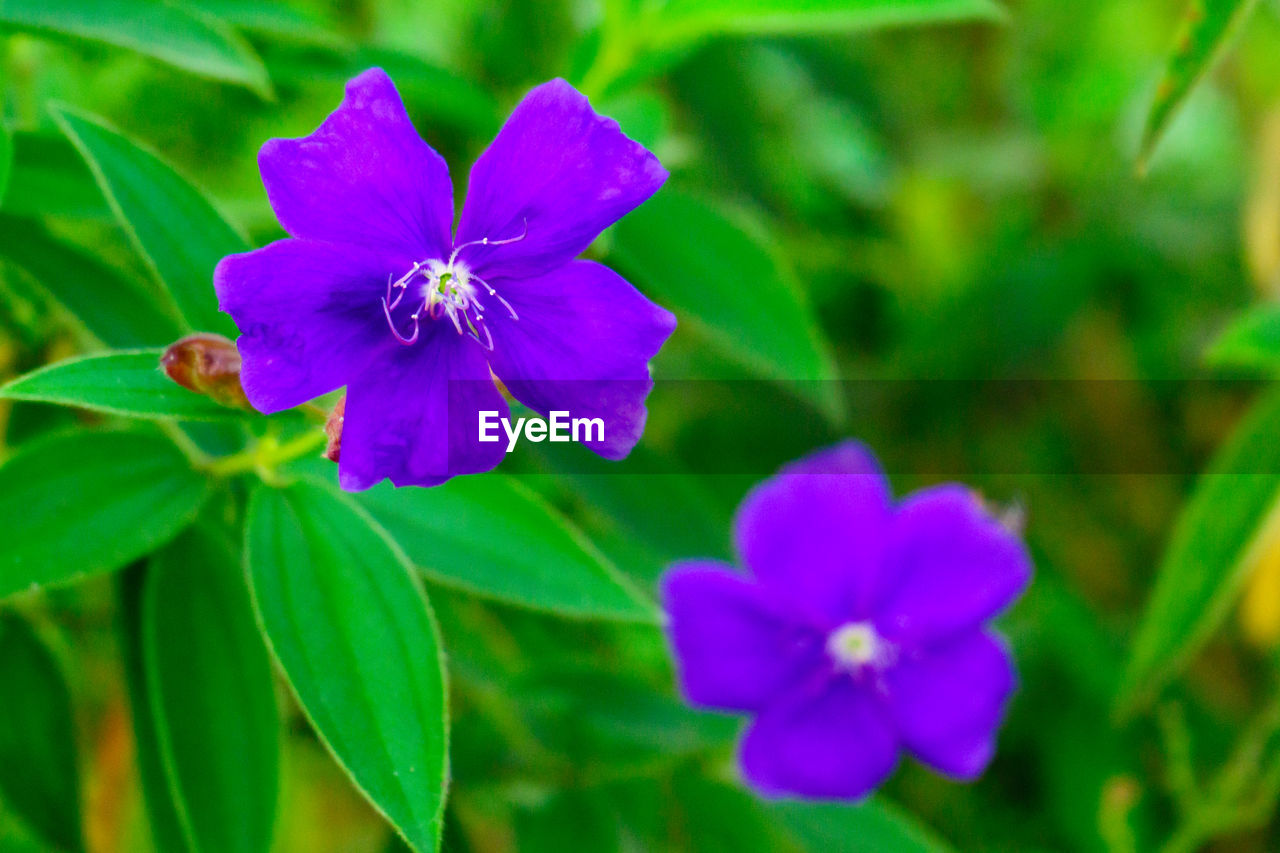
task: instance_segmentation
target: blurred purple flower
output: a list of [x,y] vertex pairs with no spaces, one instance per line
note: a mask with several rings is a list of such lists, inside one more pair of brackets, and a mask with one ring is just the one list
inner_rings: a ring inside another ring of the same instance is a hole
[[876,788],[892,771],[903,748],[947,776],[969,780],[981,774],[994,754],[996,733],[1017,680],[1008,649],[985,625],[1018,596],[1030,580],[1031,561],[1020,539],[986,511],[978,496],[960,485],[944,485],[922,490],[895,504],[885,478],[872,456],[857,442],[847,442],[795,462],[748,494],[733,527],[736,549],[752,577],[715,561],[687,561],[672,567],[663,579],[664,601],[682,689],[690,703],[755,715],[740,748],[740,762],[749,783],[763,794],[856,799]]
[[575,416],[604,419],[604,440],[588,444],[612,460],[626,456],[642,434],[651,380],[647,363],[674,329],[674,318],[600,263],[574,259],[606,228],[655,193],[668,175],[651,153],[622,134],[615,121],[595,114],[585,97],[561,79],[542,84],[526,96],[471,171],[467,196],[454,238],[452,188],[446,162],[415,132],[391,79],[380,69],[371,69],[349,82],[343,104],[307,138],[268,140],[258,160],[270,202],[289,238],[221,261],[214,275],[219,302],[239,325],[244,389],[254,407],[267,414],[289,408],[345,385],[347,390],[339,473],[344,489],[365,489],[388,477],[397,485],[436,485],[455,475],[492,469],[504,455],[504,442],[479,442],[478,411],[509,412],[492,378],[495,374],[518,400],[537,411],[564,410]]

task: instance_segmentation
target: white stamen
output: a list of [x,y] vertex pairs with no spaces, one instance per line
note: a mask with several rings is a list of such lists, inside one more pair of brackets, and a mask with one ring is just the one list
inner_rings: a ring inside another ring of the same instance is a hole
[[459,254],[462,250],[471,246],[479,245],[484,246],[500,246],[518,242],[523,240],[527,236],[528,230],[528,223],[526,218],[523,224],[523,230],[521,234],[513,237],[497,240],[492,240],[486,237],[461,244],[455,248],[451,254],[447,266],[452,267],[455,263]]
[[870,622],[851,622],[840,626],[828,636],[826,647],[827,653],[839,669],[855,671],[869,665],[880,667],[892,662],[895,655],[894,647],[880,636]]
[[[450,254],[448,261],[437,259],[416,262],[410,270],[394,282],[388,275],[387,293],[381,302],[386,319],[394,337],[402,344],[409,345],[418,340],[420,316],[425,312],[429,319],[437,319],[443,314],[447,316],[458,333],[467,335],[487,349],[493,350],[493,339],[484,318],[485,307],[477,297],[477,284],[504,306],[513,320],[519,319],[514,309],[491,285],[472,273],[467,265],[457,260],[461,251],[470,246],[500,246],[521,241],[528,235],[527,219],[521,235],[503,239],[484,238],[459,245]],[[413,325],[411,334],[406,336],[399,331],[392,314],[408,291],[410,283],[419,282],[420,307],[410,316]]]

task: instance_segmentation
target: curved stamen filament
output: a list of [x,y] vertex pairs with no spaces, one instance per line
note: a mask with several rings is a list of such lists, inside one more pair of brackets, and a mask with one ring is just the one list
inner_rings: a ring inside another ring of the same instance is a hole
[[519,318],[516,312],[509,302],[502,297],[495,289],[484,280],[476,276],[472,276],[471,280],[476,281],[484,287],[489,295],[497,299],[506,309],[513,320],[518,320]]
[[[409,282],[424,266],[424,262],[416,262],[409,272],[393,283],[389,274],[388,281],[386,301],[390,303],[389,307],[392,311],[397,307],[407,290]],[[399,289],[400,293],[392,300],[391,295],[393,289]]]
[[[388,276],[387,293],[383,300],[384,307],[389,311],[393,310],[397,307],[404,295],[405,285],[398,282],[393,285],[390,275]],[[395,295],[394,299],[392,299],[392,292],[394,286],[400,288],[400,292]]]
[[[391,314],[394,304],[389,304],[385,297],[382,301],[384,313],[391,331],[398,342],[404,345],[411,345],[418,339],[420,331],[420,319],[421,307],[411,315],[413,326],[412,334],[408,337],[403,336],[399,331]],[[403,294],[396,298],[397,305],[400,298]]]
[[525,217],[522,233],[518,236],[496,240],[492,240],[487,237],[463,243],[454,248],[447,264],[448,267],[452,267],[456,261],[459,254],[462,250],[469,247],[478,245],[483,246],[497,246],[506,245],[522,241],[527,236],[528,230],[528,221]]

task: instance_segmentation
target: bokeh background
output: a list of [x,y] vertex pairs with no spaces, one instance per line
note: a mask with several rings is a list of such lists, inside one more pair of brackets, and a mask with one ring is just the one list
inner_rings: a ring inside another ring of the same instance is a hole
[[[662,5],[632,0],[342,0],[336,3],[185,0],[236,47],[212,65],[178,42],[149,2],[88,4],[157,27],[137,49],[39,31],[0,4],[4,122],[14,162],[0,209],[0,381],[96,346],[55,297],[65,281],[110,274],[154,293],[156,284],[48,107],[57,101],[103,118],[203,189],[256,246],[281,236],[256,173],[255,151],[268,137],[305,135],[338,103],[345,79],[378,64],[397,82],[419,131],[450,162],[460,202],[466,171],[524,91],[555,75],[570,79],[672,170],[669,187],[591,249],[680,317],[680,328],[657,359],[649,429],[633,460],[614,467],[525,445],[503,465],[580,526],[619,569],[648,590],[671,558],[729,555],[728,520],[745,489],[784,462],[845,435],[863,439],[883,458],[899,492],[943,479],[964,479],[1023,523],[1037,564],[1034,587],[1004,621],[1023,679],[991,770],[975,785],[953,784],[907,762],[868,806],[761,803],[736,782],[731,759],[736,720],[686,711],[678,701],[660,631],[544,616],[429,585],[450,658],[453,780],[443,850],[887,850],[1024,850],[1277,850],[1280,832],[1270,819],[1280,787],[1273,691],[1280,630],[1280,560],[1268,548],[1266,512],[1232,518],[1230,477],[1178,529],[1210,543],[1177,565],[1211,590],[1165,580],[1166,601],[1192,601],[1193,613],[1167,630],[1200,639],[1138,700],[1135,640],[1159,634],[1147,605],[1189,495],[1276,365],[1230,370],[1206,364],[1206,352],[1239,315],[1280,295],[1280,6],[1263,3],[1226,59],[1195,89],[1141,175],[1139,140],[1185,5],[1179,0],[1012,0],[996,15],[984,4],[884,4],[760,3],[719,3],[661,31]],[[19,597],[1,606],[36,625],[69,684],[85,840],[90,851],[151,849],[134,745],[113,581],[103,578]],[[282,699],[286,730],[277,851],[380,851],[398,844],[326,754],[295,707]],[[74,409],[0,400],[0,457],[50,431],[104,420]],[[49,846],[23,819],[0,795],[0,848],[35,851]],[[1264,428],[1234,459],[1248,477],[1275,471],[1274,434]],[[0,717],[20,718],[28,694],[0,681]]]

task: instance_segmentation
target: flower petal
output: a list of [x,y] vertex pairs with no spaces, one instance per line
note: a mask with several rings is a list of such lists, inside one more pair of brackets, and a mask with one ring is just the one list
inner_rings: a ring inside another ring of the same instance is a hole
[[241,380],[249,400],[260,412],[271,413],[290,408],[342,386],[392,342],[379,303],[388,273],[401,267],[404,260],[383,252],[304,240],[285,239],[251,252],[224,257],[214,271],[214,284],[221,309],[231,315],[242,332],[236,343],[243,360]]
[[812,798],[857,799],[868,794],[891,774],[898,757],[898,741],[872,693],[848,677],[834,677],[816,694],[796,694],[763,711],[749,729],[741,747],[740,760],[750,785],[766,796],[795,795]]
[[270,202],[282,226],[293,236],[398,251],[417,261],[449,256],[453,215],[452,188],[446,163],[417,133],[390,78],[380,69],[374,67],[349,81],[344,101],[311,135],[296,139],[273,139],[264,144],[259,155],[260,169]]
[[904,659],[885,674],[888,711],[904,743],[920,760],[953,777],[972,780],[982,773],[994,755],[996,735],[1008,701],[1016,686],[1016,676],[1010,655],[999,639],[985,633],[974,633],[916,659]]
[[889,486],[870,452],[857,442],[847,441],[791,464],[750,492],[740,507],[734,522],[734,543],[744,563],[775,594],[785,599],[826,629],[865,614],[891,516]]
[[756,710],[777,695],[786,685],[821,665],[822,636],[793,625],[768,597],[764,590],[730,566],[710,561],[692,561],[675,564],[662,579],[662,595],[683,694],[693,704],[732,710]]
[[339,474],[340,485],[347,490],[364,490],[389,477],[396,486],[436,486],[453,476],[490,470],[503,459],[505,442],[480,443],[477,414],[482,410],[495,411],[498,417],[508,417],[509,409],[492,381],[481,347],[473,341],[457,334],[448,320],[438,319],[423,326],[421,339],[413,346],[396,346],[389,356],[373,364],[349,384],[345,408]]
[[580,254],[598,234],[656,192],[668,175],[649,150],[625,137],[614,120],[595,114],[585,96],[558,78],[535,88],[522,100],[470,173],[467,197],[458,227],[458,245],[483,239],[503,240],[524,235],[524,239],[501,246],[474,246],[460,256],[474,272],[487,279],[506,277],[524,278],[549,272]]
[[568,411],[572,418],[600,418],[603,422],[603,439],[582,442],[609,459],[623,459],[641,437],[647,413],[644,402],[653,385],[647,363],[675,328],[675,317],[647,299],[612,270],[593,262],[576,260],[547,275],[531,279],[505,282],[500,291],[519,317],[513,321],[499,305],[487,304],[486,318],[494,332],[495,348],[490,358],[494,371],[516,398],[537,412]]
[[877,627],[887,636],[907,645],[935,642],[963,631],[976,629],[1008,606],[1023,590],[1031,578],[1031,560],[1020,538],[991,516],[975,494],[961,485],[942,485],[918,492],[900,504],[893,520],[890,542],[886,549],[883,574],[875,608]]

